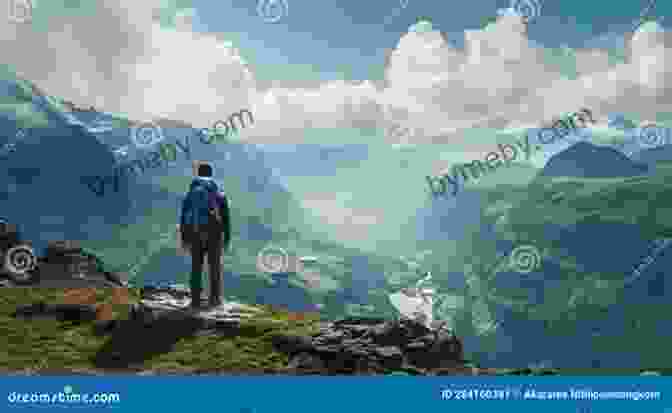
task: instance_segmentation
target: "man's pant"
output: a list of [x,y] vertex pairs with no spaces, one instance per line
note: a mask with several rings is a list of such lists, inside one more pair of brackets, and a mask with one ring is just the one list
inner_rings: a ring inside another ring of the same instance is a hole
[[189,246],[192,258],[192,268],[190,282],[190,287],[192,299],[192,305],[200,305],[200,300],[202,292],[202,275],[205,256],[207,253],[209,264],[210,295],[209,300],[210,305],[217,305],[221,304],[222,279],[221,274],[222,236],[221,230],[215,225],[209,225],[205,228],[196,228],[189,226],[183,229],[183,239]]

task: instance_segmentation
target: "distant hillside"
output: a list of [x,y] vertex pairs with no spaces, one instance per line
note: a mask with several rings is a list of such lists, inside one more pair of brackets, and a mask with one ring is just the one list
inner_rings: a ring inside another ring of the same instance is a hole
[[542,170],[539,176],[550,176],[559,177],[563,176],[591,178],[606,178],[624,176],[631,176],[640,175],[647,172],[648,168],[644,165],[633,162],[626,156],[620,152],[612,148],[597,146],[587,142],[580,142],[575,144],[566,150],[555,155],[550,159]]
[[[660,337],[660,327],[666,323],[672,285],[665,281],[667,270],[672,264],[672,252],[663,251],[639,277],[632,277],[634,268],[651,253],[651,240],[672,235],[672,221],[665,218],[672,205],[672,167],[660,164],[655,174],[630,177],[595,178],[539,176],[532,184],[483,190],[482,225],[495,231],[490,235],[474,231],[469,242],[458,244],[472,259],[467,276],[471,280],[470,291],[476,291],[485,312],[498,326],[490,333],[491,341],[501,347],[503,339],[519,351],[523,346],[529,358],[553,354],[553,365],[572,366],[616,366],[667,365],[664,348],[672,342],[670,336]],[[501,257],[517,245],[533,246],[541,266],[530,274],[520,274],[502,265]],[[581,345],[582,352],[569,355],[561,349]],[[521,337],[528,337],[530,331],[535,331],[535,345],[526,344]],[[652,343],[650,347],[641,346],[644,341]]]

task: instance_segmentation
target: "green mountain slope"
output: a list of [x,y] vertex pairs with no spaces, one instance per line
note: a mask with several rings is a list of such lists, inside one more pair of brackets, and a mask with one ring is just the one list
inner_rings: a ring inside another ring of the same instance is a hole
[[[523,288],[496,288],[493,280],[504,275],[525,278],[525,274],[511,274],[506,257],[498,256],[495,242],[488,237],[482,237],[476,229],[469,237],[470,241],[454,246],[458,249],[453,259],[464,266],[468,287],[463,291],[446,289],[444,279],[438,278],[439,290],[447,297],[439,311],[447,317],[451,317],[459,332],[475,332],[482,336],[484,349],[496,349],[496,342],[489,341],[489,337],[499,327],[491,322],[496,307],[506,306],[516,313],[520,319],[543,320],[546,326],[545,333],[561,337],[574,335],[577,321],[594,323],[598,327],[608,315],[610,306],[620,305],[629,291],[623,281],[627,270],[617,274],[597,271],[588,272],[572,257],[566,255],[564,246],[550,239],[543,229],[546,224],[570,226],[580,223],[595,222],[637,225],[642,231],[642,237],[651,239],[672,236],[672,222],[665,217],[672,207],[672,164],[664,162],[658,164],[656,173],[649,176],[628,178],[596,179],[539,177],[528,185],[506,185],[482,190],[487,200],[482,211],[483,221],[495,224],[499,237],[535,247],[544,261],[552,257],[562,270],[562,282],[553,284],[553,290],[544,295],[543,302],[534,303],[530,299],[528,290]],[[661,336],[656,323],[669,312],[669,305],[655,304],[642,304],[628,309],[623,324],[632,325],[633,331],[624,335],[599,334],[585,338],[585,349],[596,352],[634,351],[652,366],[661,366],[661,356],[672,340]],[[651,345],[643,349],[642,342],[650,340]]]

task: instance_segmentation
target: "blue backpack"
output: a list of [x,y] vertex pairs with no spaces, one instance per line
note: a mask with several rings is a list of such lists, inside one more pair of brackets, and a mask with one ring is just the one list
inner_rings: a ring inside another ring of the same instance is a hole
[[210,197],[212,193],[217,193],[218,189],[217,185],[214,181],[206,179],[196,178],[191,183],[190,189],[185,198],[182,205],[182,210],[181,225],[192,225],[196,226],[203,225],[207,225],[209,221],[210,211]]

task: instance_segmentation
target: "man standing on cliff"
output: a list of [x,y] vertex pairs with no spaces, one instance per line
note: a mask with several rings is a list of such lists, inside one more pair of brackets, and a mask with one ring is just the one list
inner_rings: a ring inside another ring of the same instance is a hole
[[203,261],[207,253],[209,263],[210,294],[209,306],[217,306],[221,304],[222,298],[221,257],[223,248],[227,248],[230,241],[230,218],[228,201],[224,193],[220,192],[216,183],[213,179],[213,169],[210,164],[203,162],[194,162],[196,176],[193,180],[182,204],[180,223],[178,227],[183,245],[189,250],[192,257],[192,266],[190,286],[192,300],[191,307],[198,310],[201,306],[202,280]]

